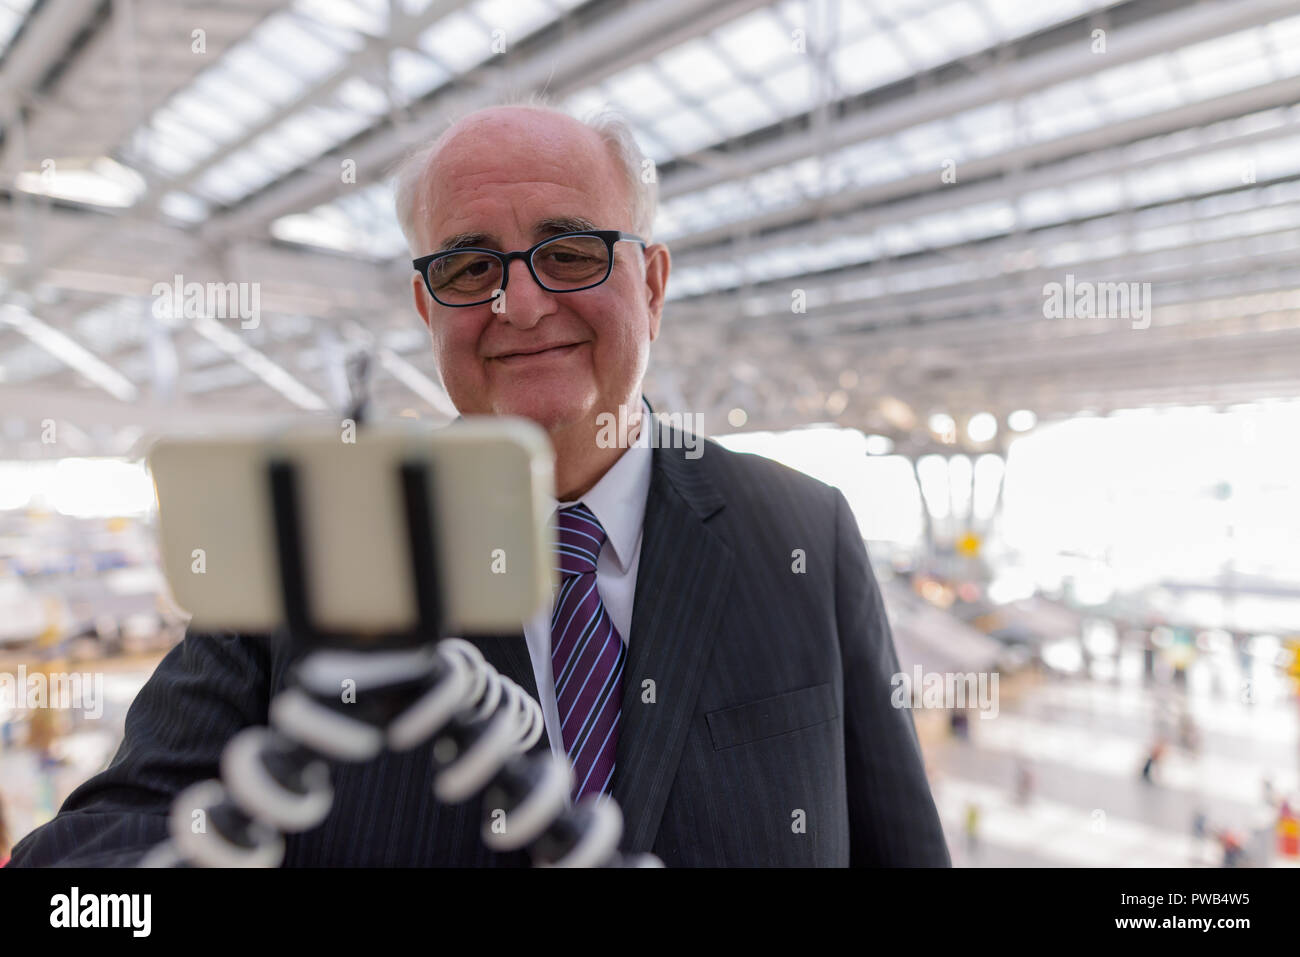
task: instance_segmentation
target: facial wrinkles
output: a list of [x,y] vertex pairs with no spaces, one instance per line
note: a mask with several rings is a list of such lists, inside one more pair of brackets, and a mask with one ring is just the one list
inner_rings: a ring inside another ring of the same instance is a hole
[[[479,243],[507,250],[530,248],[540,237],[531,232],[538,221],[559,216],[580,216],[603,228],[627,228],[625,186],[612,168],[604,143],[574,139],[571,131],[526,129],[521,133],[505,124],[487,124],[464,131],[446,144],[426,170],[425,187],[429,206],[422,224],[436,231],[425,237],[430,251],[455,233],[475,232],[492,238]],[[444,357],[453,363],[464,362],[457,377],[476,392],[485,384],[492,361],[485,357],[528,342],[596,340],[599,356],[593,355],[598,380],[606,380],[615,368],[644,367],[646,358],[637,342],[636,321],[615,321],[615,314],[636,313],[638,273],[627,257],[641,253],[638,247],[622,244],[616,246],[614,272],[605,285],[574,301],[532,287],[521,327],[510,328],[511,313],[492,313],[490,305],[463,310],[471,315],[452,316],[462,322],[440,325]],[[522,264],[512,264],[510,290],[522,282],[533,283]],[[528,178],[514,176],[516,169]]]

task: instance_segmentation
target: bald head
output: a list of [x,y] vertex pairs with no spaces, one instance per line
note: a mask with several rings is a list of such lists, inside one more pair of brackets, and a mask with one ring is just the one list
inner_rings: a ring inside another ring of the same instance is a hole
[[657,196],[654,178],[642,174],[649,166],[626,123],[615,114],[601,113],[582,121],[549,106],[537,104],[512,104],[481,109],[459,118],[431,142],[410,155],[398,170],[395,200],[397,216],[413,256],[433,251],[437,238],[427,234],[427,224],[435,215],[440,185],[454,177],[467,175],[485,186],[493,181],[493,175],[508,171],[510,163],[535,169],[543,178],[560,169],[581,171],[589,189],[616,199],[621,211],[618,222],[601,224],[607,228],[621,228],[650,239]]

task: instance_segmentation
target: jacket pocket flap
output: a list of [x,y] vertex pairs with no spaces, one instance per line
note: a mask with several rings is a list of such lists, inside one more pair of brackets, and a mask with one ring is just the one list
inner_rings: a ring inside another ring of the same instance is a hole
[[827,721],[838,716],[831,685],[827,683],[785,693],[729,708],[710,712],[706,716],[714,746],[718,750],[794,731]]

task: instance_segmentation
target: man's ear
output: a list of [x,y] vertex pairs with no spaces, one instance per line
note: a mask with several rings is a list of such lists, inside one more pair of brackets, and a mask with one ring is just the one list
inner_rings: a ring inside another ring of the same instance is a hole
[[644,251],[646,278],[647,302],[650,318],[650,340],[654,341],[658,337],[664,302],[664,298],[671,265],[669,250],[664,244],[652,244]]
[[431,300],[426,291],[423,279],[416,273],[411,278],[415,308],[426,325],[431,330]]

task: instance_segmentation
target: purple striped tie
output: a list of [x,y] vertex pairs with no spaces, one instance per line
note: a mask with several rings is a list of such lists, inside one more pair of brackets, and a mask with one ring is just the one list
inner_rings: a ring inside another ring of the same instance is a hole
[[575,775],[574,801],[590,793],[608,793],[613,774],[619,729],[625,646],[597,591],[596,563],[606,535],[592,511],[581,503],[560,510],[557,532],[557,569],[561,578],[551,622],[553,675],[563,742]]

